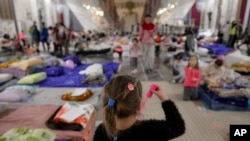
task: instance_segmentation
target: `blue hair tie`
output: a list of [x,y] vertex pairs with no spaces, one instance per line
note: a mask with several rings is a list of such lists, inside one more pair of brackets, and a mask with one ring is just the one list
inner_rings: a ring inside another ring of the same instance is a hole
[[117,141],[118,139],[118,137],[116,136],[114,136],[114,141]]
[[111,98],[109,98],[108,102],[108,106],[113,107],[114,107],[115,103],[115,100]]

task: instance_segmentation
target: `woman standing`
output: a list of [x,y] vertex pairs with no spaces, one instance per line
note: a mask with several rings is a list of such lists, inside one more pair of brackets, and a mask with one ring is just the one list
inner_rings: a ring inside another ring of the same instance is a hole
[[143,56],[144,64],[146,71],[146,73],[150,73],[153,72],[154,65],[155,51],[154,42],[154,38],[156,31],[155,26],[152,22],[152,19],[150,15],[146,15],[145,18],[144,23],[141,25],[139,34],[139,38],[142,44],[143,48]]

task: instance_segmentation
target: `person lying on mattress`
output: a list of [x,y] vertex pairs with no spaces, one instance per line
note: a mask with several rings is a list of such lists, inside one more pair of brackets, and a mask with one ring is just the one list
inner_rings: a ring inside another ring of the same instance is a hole
[[160,99],[162,108],[165,114],[165,120],[138,120],[138,116],[141,114],[140,109],[142,101],[142,87],[141,83],[132,76],[124,75],[120,75],[110,80],[108,84],[104,87],[103,106],[103,124],[99,125],[96,130],[93,141],[158,141],[165,141],[181,136],[185,131],[185,124],[183,119],[176,106],[173,101],[169,100],[160,87],[157,91],[151,91]]

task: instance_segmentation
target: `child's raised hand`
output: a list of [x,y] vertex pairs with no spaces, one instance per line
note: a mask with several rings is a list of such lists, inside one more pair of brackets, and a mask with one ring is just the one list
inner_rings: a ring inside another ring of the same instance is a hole
[[151,92],[153,92],[162,102],[167,100],[167,98],[161,88],[161,86],[160,88],[159,85],[157,90],[151,90]]

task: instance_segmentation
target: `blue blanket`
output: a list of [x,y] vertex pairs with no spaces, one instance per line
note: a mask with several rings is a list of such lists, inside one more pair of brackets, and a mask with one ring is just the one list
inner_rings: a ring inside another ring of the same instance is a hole
[[[94,84],[82,84],[82,82],[86,77],[86,75],[80,75],[79,72],[85,69],[92,64],[83,64],[73,69],[62,67],[64,74],[60,76],[55,76],[57,77],[51,76],[47,77],[47,79],[37,84],[38,86],[43,87],[101,87],[105,85],[111,78],[112,76],[116,74],[119,68],[119,64],[114,62],[107,62],[109,63],[105,63],[101,64],[103,65],[104,74],[106,78],[106,80],[101,84],[96,85]],[[44,70],[39,70],[42,71],[46,71]]]
[[214,44],[210,45],[199,45],[199,46],[207,49],[214,54],[219,55],[224,55],[231,51],[232,51],[232,49],[227,47],[228,46],[226,46],[222,44]]

